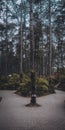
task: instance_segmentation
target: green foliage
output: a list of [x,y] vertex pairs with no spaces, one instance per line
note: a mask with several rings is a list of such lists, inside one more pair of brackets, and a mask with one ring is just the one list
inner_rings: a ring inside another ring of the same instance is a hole
[[53,83],[53,85],[56,85],[58,82],[58,75],[53,75],[47,79],[50,80],[51,79]]
[[64,91],[65,91],[65,74],[59,74],[59,76],[57,78],[58,83],[60,83],[58,87],[56,88]]
[[[27,75],[23,74],[23,78],[21,84],[20,82],[18,89],[17,90],[18,94],[20,91],[21,95],[25,96],[29,96],[31,93],[31,80]],[[37,78],[36,81],[36,92],[37,96],[41,96],[47,94],[49,91],[48,86],[49,84],[47,79],[43,78]]]
[[23,78],[22,82],[27,83],[25,84],[30,84],[31,83],[31,79],[28,77],[30,76],[28,76],[24,74],[23,73]]
[[55,86],[57,81],[56,80],[54,77],[55,76],[52,76],[48,78],[49,84],[49,93],[55,93],[55,89],[54,86]]
[[20,83],[20,87],[19,88],[22,96],[28,96],[29,95],[30,87],[28,84],[29,83]]
[[5,89],[7,88],[8,84],[8,77],[7,77],[4,75],[0,75],[0,89],[4,90]]
[[[58,73],[52,76],[51,77],[51,84],[49,84],[49,91],[50,93],[54,92],[54,87],[56,84],[60,84],[57,86],[57,90],[58,89],[65,91],[65,74]],[[49,80],[50,82],[50,77]]]
[[44,85],[49,86],[49,83],[47,79],[45,78],[40,78],[42,77],[36,79],[38,80],[36,80],[37,84],[41,85],[39,84],[43,85],[46,84]]
[[14,73],[13,74],[13,75],[9,77],[8,78],[8,89],[15,89],[19,86],[20,80],[20,76],[18,74]]
[[41,78],[37,78],[36,83],[36,92],[38,96],[41,96],[46,94],[47,92],[48,94],[49,89],[48,88],[49,84],[47,79],[40,77]]
[[[16,89],[17,91],[17,93],[19,93],[23,96],[30,96],[31,92],[31,78],[28,76],[24,74],[23,73],[21,77],[19,74],[14,73],[13,75],[5,77],[6,76],[1,77],[0,89],[10,89],[11,90]],[[44,77],[38,77],[36,80],[35,84],[36,88],[36,92],[37,96],[42,96],[49,93],[50,91],[51,93],[53,89],[52,85],[50,88],[49,81]]]
[[14,85],[19,83],[19,75],[15,73],[10,77],[9,78],[9,84],[13,84]]
[[28,96],[29,94],[29,93],[31,86],[31,80],[27,75],[23,74],[22,78],[23,77],[21,81],[20,79],[21,83],[20,81],[19,86],[17,89],[17,92],[20,92],[22,96]]
[[19,77],[19,75],[15,73],[13,75],[9,76],[1,76],[0,79],[0,89],[12,89],[10,90],[15,89],[18,87],[18,86],[20,82]]
[[42,96],[48,93],[48,91],[49,91],[47,86],[45,85],[37,85],[36,89],[36,93],[38,96]]
[[65,81],[65,74],[58,74],[54,75],[50,77],[54,84],[57,84],[59,82]]
[[65,81],[65,75],[59,75],[58,79],[59,77],[59,81]]

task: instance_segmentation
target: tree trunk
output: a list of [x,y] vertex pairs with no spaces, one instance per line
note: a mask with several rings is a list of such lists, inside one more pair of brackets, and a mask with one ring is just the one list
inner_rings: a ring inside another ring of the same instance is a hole
[[34,34],[33,21],[33,0],[31,0],[30,3],[30,39],[31,53],[31,71],[32,69],[31,76],[31,88],[32,92],[31,99],[31,104],[34,104],[32,105],[36,104],[36,100],[35,87],[35,74],[34,70],[35,68],[34,63],[35,65],[34,58],[35,48],[33,47],[35,47],[34,43],[35,45],[34,40]]
[[49,0],[49,76],[51,76],[52,72],[52,36],[51,23],[51,0]]
[[22,0],[21,1],[21,26],[20,24],[21,30],[21,39],[20,37],[21,46],[20,59],[20,73],[22,74],[23,69],[22,68],[22,48],[23,42],[23,38],[22,25]]

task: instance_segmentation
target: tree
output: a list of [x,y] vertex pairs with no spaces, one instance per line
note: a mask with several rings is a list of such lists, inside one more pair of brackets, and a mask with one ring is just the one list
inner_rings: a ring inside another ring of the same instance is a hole
[[[33,65],[39,76],[42,75],[49,75],[53,74],[53,67],[59,68],[58,67],[64,67],[65,59],[64,61],[65,54],[64,52],[65,48],[64,44],[65,42],[64,38],[65,30],[64,32],[65,22],[65,17],[64,8],[65,2],[63,2],[59,0],[51,1],[53,0],[46,1],[48,0],[36,0],[32,1],[33,11],[31,16],[30,7],[30,1],[28,0],[25,1],[23,0],[22,3],[17,1],[12,0],[8,1],[2,0],[0,2],[0,45],[0,58],[1,56],[0,67],[2,71],[3,69],[2,73],[5,73],[5,70],[7,74],[16,72],[17,73],[21,73],[22,71],[26,73],[29,72]],[[9,58],[11,54],[11,62]],[[32,60],[33,62],[35,64],[32,64]],[[6,65],[8,67],[3,67]],[[11,68],[10,66],[12,66],[12,70]],[[32,28],[31,26],[32,23]],[[31,36],[31,41],[30,39]],[[34,48],[33,50],[31,49]],[[55,54],[55,58],[54,56]]]

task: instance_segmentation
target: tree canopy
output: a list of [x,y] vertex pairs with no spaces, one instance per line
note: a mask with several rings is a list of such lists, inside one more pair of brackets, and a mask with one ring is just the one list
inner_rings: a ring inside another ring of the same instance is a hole
[[[48,75],[52,74],[57,71],[59,72],[61,67],[62,68],[65,67],[65,23],[65,2],[61,0],[37,0],[0,0],[0,72],[1,74],[5,74],[20,73],[20,66],[22,66],[22,69],[24,73],[28,73],[30,70],[32,65],[32,61],[33,57],[32,58],[32,53],[34,53],[34,65],[35,69],[39,76],[40,75]],[[33,45],[34,43],[34,47]]]

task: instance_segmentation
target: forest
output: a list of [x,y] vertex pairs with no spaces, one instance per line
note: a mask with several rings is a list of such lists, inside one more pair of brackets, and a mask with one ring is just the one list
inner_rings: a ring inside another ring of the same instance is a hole
[[[2,90],[3,88],[2,82],[6,85],[3,85],[8,87],[6,88],[13,86],[11,85],[15,83],[16,89],[19,84],[18,91],[24,86],[29,86],[30,82],[31,82],[29,78],[30,77],[30,73],[31,71],[35,71],[37,79],[38,88],[38,95],[40,95],[40,90],[44,89],[41,92],[42,95],[43,91],[47,92],[50,91],[49,86],[49,81],[50,77],[55,80],[51,83],[55,85],[55,84],[62,80],[64,81],[65,77],[65,1],[63,0],[14,0],[0,0],[0,79],[1,83],[0,84]],[[26,95],[29,88],[28,89],[25,87],[25,91],[24,95]],[[52,93],[53,91],[53,86],[52,88]],[[24,75],[23,77],[22,79],[22,75]],[[41,88],[40,86],[41,83]],[[65,91],[65,86],[64,89]]]

